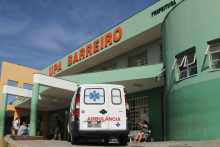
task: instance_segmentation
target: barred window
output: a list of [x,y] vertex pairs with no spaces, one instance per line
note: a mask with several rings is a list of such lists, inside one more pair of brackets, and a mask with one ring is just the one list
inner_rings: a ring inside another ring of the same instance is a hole
[[108,66],[102,68],[102,70],[110,70],[117,69],[117,63],[113,63],[115,64],[112,64]]
[[129,67],[138,66],[146,65],[147,63],[147,51],[144,51],[144,52],[137,54],[133,56],[129,57],[128,58],[127,62],[128,62],[127,66]]
[[140,126],[138,122],[143,123],[144,120],[148,122],[149,122],[149,109],[148,98],[146,95],[146,97],[131,99],[133,100],[129,100],[130,114],[130,130],[140,130]]

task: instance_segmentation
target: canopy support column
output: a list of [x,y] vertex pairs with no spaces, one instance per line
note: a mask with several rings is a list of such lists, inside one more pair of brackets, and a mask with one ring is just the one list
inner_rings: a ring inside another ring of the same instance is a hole
[[3,93],[2,96],[1,108],[0,117],[0,138],[3,138],[4,136],[5,122],[6,109],[7,105],[8,94],[7,93]]
[[32,136],[36,136],[36,128],[37,116],[38,102],[39,94],[39,90],[40,84],[38,83],[34,83],[33,86],[32,95],[31,104],[31,108],[30,123],[30,130],[29,135]]

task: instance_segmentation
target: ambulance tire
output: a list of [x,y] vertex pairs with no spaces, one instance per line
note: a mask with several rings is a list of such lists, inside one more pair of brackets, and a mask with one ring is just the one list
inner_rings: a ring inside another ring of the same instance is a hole
[[107,144],[109,143],[109,139],[104,139],[104,143]]
[[77,145],[78,143],[79,138],[77,137],[73,137],[75,136],[71,135],[71,144],[73,145]]
[[71,136],[68,132],[68,142],[71,142]]
[[119,139],[119,143],[122,145],[126,145],[128,141],[128,136],[120,136]]

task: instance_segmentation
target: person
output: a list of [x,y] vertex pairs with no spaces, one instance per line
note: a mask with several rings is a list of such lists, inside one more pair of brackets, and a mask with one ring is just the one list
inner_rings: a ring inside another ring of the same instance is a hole
[[[136,142],[138,140],[139,143],[141,139],[142,139],[143,135],[149,133],[148,125],[147,121],[143,121],[143,123],[142,125],[139,121],[139,125],[141,126],[141,130],[136,136],[135,140],[132,142]],[[139,141],[138,139],[139,137]]]
[[23,122],[23,125],[21,125],[18,131],[17,135],[29,135],[28,128],[27,127],[27,123],[25,122]]
[[59,137],[59,140],[61,140],[61,130],[62,124],[58,117],[55,117],[56,125],[55,134],[54,135],[54,139],[52,140],[55,140],[58,134]]
[[18,131],[19,119],[19,117],[18,117],[12,122],[13,126],[13,127],[15,131],[14,135],[17,135]]

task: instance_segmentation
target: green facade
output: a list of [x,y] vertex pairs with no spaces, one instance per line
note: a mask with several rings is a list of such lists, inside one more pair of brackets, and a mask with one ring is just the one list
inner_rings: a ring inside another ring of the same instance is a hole
[[[220,2],[219,0],[204,0],[200,1],[192,0],[185,0],[173,9],[166,17],[163,23],[162,28],[163,57],[166,70],[166,83],[165,85],[166,89],[165,93],[166,123],[166,136],[167,140],[215,140],[220,139],[219,133],[220,129],[219,128],[220,118],[218,117],[220,114],[220,109],[218,105],[220,103],[218,85],[220,82],[220,75],[219,71],[211,72],[209,65],[209,55],[204,55],[208,46],[207,42],[220,38],[220,26],[219,28],[220,20],[218,18]],[[191,48],[195,46],[197,66],[197,75],[177,82],[177,70],[172,70],[175,58],[175,56]]]
[[135,67],[120,69],[113,70],[109,71],[93,72],[93,73],[80,74],[69,76],[60,77],[60,78],[71,81],[77,82],[78,85],[85,84],[105,83],[109,82],[122,81],[131,80],[135,78],[136,79],[142,79],[155,77],[161,70],[163,66],[162,64],[157,64],[155,65],[150,65]]
[[[49,68],[56,63],[60,61],[62,62],[62,71],[56,72],[56,73],[52,75],[55,76],[61,72],[62,72],[68,69],[73,66],[74,66],[99,54],[104,51],[109,50],[115,46],[128,40],[131,39],[137,35],[142,33],[147,30],[152,28],[162,23],[164,18],[169,12],[172,8],[172,6],[168,7],[164,11],[153,17],[152,16],[152,12],[170,3],[173,0],[162,0],[157,2],[143,10],[126,20],[115,26],[87,43],[76,49],[73,49],[73,52],[70,53],[53,63],[42,70],[41,73],[44,74],[49,75]],[[73,64],[68,67],[67,63],[69,54],[70,55],[75,55],[73,54],[76,50],[78,53],[81,48],[85,48],[89,44],[93,44],[94,40],[101,39],[101,37],[109,32],[113,33],[116,28],[119,28],[117,27],[122,27],[123,33],[122,38],[117,42],[113,42],[111,46],[104,47],[104,49],[100,50],[94,54],[83,59]],[[183,0],[175,0],[176,4],[180,3]]]
[[87,70],[82,72],[83,73],[98,71],[102,70],[102,68],[117,62],[117,68],[119,69],[126,68],[127,66],[127,59],[128,57],[142,52],[147,51],[147,60],[148,65],[159,64],[160,62],[158,50],[158,45],[162,43],[162,38],[160,38],[155,40],[154,40],[148,43],[138,47],[130,51],[116,57],[98,65],[91,68]]
[[151,89],[139,92],[131,93],[133,94],[128,94],[128,98],[131,99],[147,96],[148,96],[149,106],[149,129],[152,130],[151,137],[152,137],[156,140],[154,141],[162,141],[164,140],[163,127],[163,117],[162,94],[164,90],[164,87],[160,87],[152,89]]
[[[156,141],[163,141],[163,122],[162,118],[163,113],[162,106],[162,98],[161,94],[163,93],[164,89],[164,87],[160,87],[156,88],[143,91],[132,93],[127,95],[129,99],[133,99],[142,97],[147,96],[148,96],[149,106],[149,125],[151,131],[152,129],[152,133],[151,137],[155,138]],[[66,109],[62,109],[53,111],[50,112],[50,119],[53,115],[57,114],[59,115],[59,119],[60,119],[63,125],[63,128],[61,134],[65,134],[64,133],[64,128],[65,118],[65,114],[64,116],[65,111],[68,111],[69,113],[69,108],[64,108]],[[51,122],[51,118],[49,122],[50,124],[55,122]],[[48,132],[50,132],[50,128],[48,128]],[[62,140],[64,136],[62,135]]]

